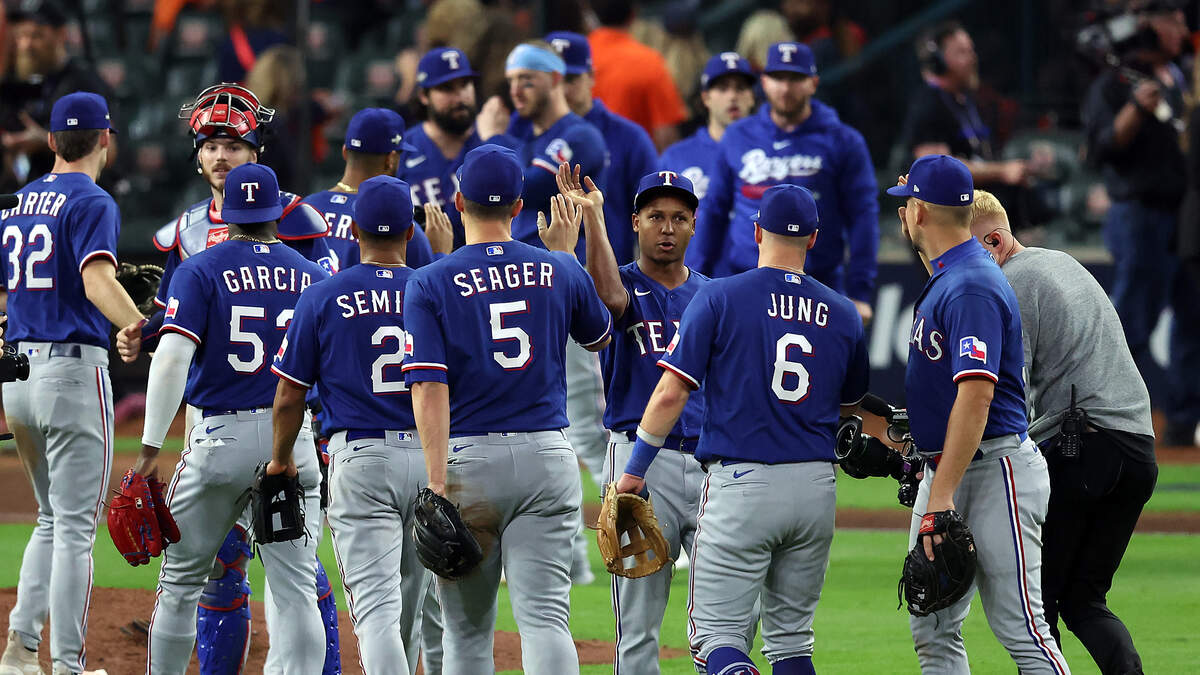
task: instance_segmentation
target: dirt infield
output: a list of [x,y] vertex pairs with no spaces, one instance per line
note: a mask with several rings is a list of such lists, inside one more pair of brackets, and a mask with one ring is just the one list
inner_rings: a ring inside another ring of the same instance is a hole
[[[94,588],[93,593],[93,607],[103,607],[104,611],[92,611],[89,618],[88,633],[88,668],[93,669],[106,669],[110,675],[122,675],[144,671],[146,654],[146,635],[130,623],[136,617],[149,617],[154,604],[154,594],[151,590],[133,589]],[[262,619],[264,609],[261,602],[252,601],[252,614],[255,620],[245,673],[262,673],[269,640]],[[519,636],[513,632],[497,631],[494,646],[495,663],[498,670],[521,669],[521,649]],[[339,615],[340,648],[344,672],[357,671],[358,649],[349,618],[344,612]],[[581,664],[603,664],[612,662],[613,643],[596,640],[575,640]],[[16,588],[0,589],[0,614],[7,615],[16,600]],[[41,654],[43,668],[49,673],[51,667],[48,652],[48,641],[44,639]],[[675,658],[684,654],[682,649],[662,649],[662,658]],[[187,673],[199,673],[198,666],[194,660]]]

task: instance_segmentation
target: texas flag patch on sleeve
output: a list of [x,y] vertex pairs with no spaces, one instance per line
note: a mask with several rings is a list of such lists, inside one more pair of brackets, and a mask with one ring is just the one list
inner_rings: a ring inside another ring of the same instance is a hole
[[405,333],[404,350],[404,357],[410,357],[414,355],[414,346],[413,337],[411,333]]
[[178,300],[172,296],[168,302],[165,314],[165,318],[170,319],[174,319],[176,316],[179,304]]
[[964,356],[987,363],[987,344],[978,338],[973,336],[968,336],[960,339],[960,357]]

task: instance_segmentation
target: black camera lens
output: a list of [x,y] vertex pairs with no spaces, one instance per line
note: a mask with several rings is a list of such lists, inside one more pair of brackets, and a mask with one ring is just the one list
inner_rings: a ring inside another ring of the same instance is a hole
[[30,371],[30,364],[27,356],[17,352],[11,345],[5,345],[0,354],[0,382],[8,382],[28,379]]

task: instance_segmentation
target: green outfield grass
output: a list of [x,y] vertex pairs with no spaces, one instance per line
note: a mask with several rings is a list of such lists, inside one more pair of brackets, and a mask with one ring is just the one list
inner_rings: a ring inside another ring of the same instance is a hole
[[[896,582],[906,542],[904,532],[840,530],[835,537],[828,576],[816,620],[816,666],[821,673],[913,673],[917,671],[905,612],[896,610]],[[1195,624],[1195,607],[1200,606],[1200,576],[1194,573],[1200,554],[1200,537],[1181,535],[1138,535],[1134,537],[1110,597],[1110,605],[1130,626],[1148,672],[1173,673],[1193,671],[1200,643]],[[577,638],[612,640],[614,627],[607,578],[593,540],[591,555],[598,582],[572,590],[572,632]],[[116,552],[104,530],[97,536],[95,585],[112,587],[153,588],[157,567],[130,568]],[[974,673],[1013,673],[1015,666],[991,635],[977,601],[964,628]],[[672,583],[672,598],[662,633],[664,645],[686,650],[685,620],[687,573],[680,569]],[[0,562],[0,586],[16,585],[21,551],[33,526],[29,524],[0,525],[0,549],[9,552]],[[839,480],[840,503],[884,508],[893,497],[888,482],[876,478],[878,490],[867,481]],[[1068,634],[1064,639],[1067,659],[1077,673],[1095,672],[1083,647]],[[328,534],[322,540],[320,554],[333,581],[339,605],[345,607]],[[506,592],[502,587],[498,629],[516,631]],[[663,675],[693,673],[687,656],[663,662]],[[262,589],[262,566],[252,563],[250,575],[254,589]],[[611,666],[587,666],[582,669],[586,674],[611,673]],[[584,499],[598,501],[598,490],[586,480]],[[1193,481],[1196,475],[1183,470],[1178,477],[1181,482]],[[1180,503],[1200,510],[1194,501]],[[765,665],[759,653],[755,660]]]

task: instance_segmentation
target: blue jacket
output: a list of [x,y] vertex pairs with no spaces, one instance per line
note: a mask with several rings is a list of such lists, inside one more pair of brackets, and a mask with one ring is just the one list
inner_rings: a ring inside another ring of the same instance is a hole
[[[811,116],[789,134],[772,122],[767,104],[755,114],[729,126],[719,144],[707,195],[701,203],[697,219],[697,232],[687,251],[686,264],[713,278],[727,276],[757,267],[757,247],[753,238],[753,220],[763,192],[773,185],[790,182],[810,189],[817,201],[820,222],[818,238],[807,259],[806,271],[823,283],[857,300],[872,301],[878,244],[878,189],[871,160],[862,134],[842,123],[832,108],[813,99]],[[847,246],[850,264],[843,274]]]
[[706,126],[701,126],[694,134],[677,142],[664,150],[658,162],[659,169],[673,171],[687,178],[692,182],[695,194],[702,201],[707,194],[713,165],[717,156],[718,142],[712,138]]
[[608,163],[603,180],[597,184],[604,190],[604,213],[609,239],[619,266],[633,261],[637,244],[632,228],[633,203],[641,178],[656,170],[657,151],[649,135],[642,127],[609,110],[599,99],[594,99],[592,109],[583,117],[601,132],[609,153]]

